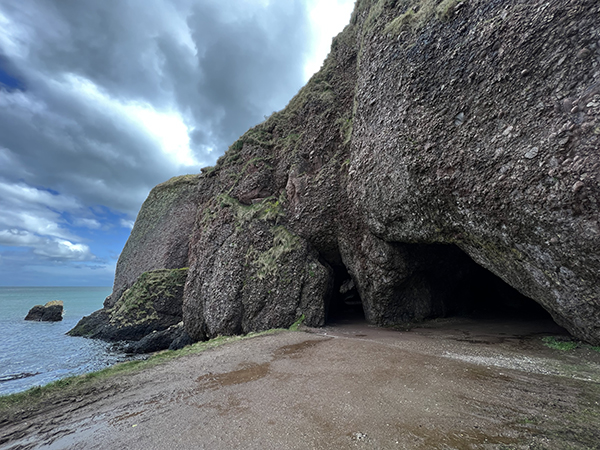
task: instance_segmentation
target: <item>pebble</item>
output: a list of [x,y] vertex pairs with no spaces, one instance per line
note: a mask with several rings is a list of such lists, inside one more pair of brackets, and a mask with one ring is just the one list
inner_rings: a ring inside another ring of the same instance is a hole
[[585,184],[581,181],[578,181],[573,185],[572,190],[575,194],[576,193],[582,189],[584,185]]
[[460,112],[455,118],[455,125],[458,126],[462,125],[464,122],[464,120],[465,116],[463,112]]
[[538,155],[539,149],[538,147],[533,147],[523,156],[528,159],[532,159],[536,157]]
[[352,439],[355,440],[365,440],[367,437],[367,435],[361,432],[356,432],[352,434]]
[[577,57],[581,59],[585,59],[586,58],[590,55],[591,51],[589,49],[585,48],[583,48],[577,53]]

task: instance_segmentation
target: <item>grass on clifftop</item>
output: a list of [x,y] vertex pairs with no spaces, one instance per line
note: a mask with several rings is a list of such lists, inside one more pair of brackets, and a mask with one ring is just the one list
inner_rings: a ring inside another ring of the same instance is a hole
[[398,14],[393,20],[389,21],[383,30],[385,34],[399,35],[403,30],[411,30],[415,31],[421,29],[433,18],[443,21],[450,20],[453,16],[457,6],[467,0],[361,0],[353,15],[352,21],[355,23],[360,15],[366,15],[365,22],[363,28],[365,33],[371,32],[380,26],[382,22],[381,17],[385,16],[387,21],[392,13]]

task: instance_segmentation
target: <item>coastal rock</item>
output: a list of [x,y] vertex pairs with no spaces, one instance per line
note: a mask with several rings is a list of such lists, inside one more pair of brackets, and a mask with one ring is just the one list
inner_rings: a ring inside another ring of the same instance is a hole
[[270,198],[247,207],[231,197],[223,196],[212,206],[214,215],[220,220],[213,220],[195,231],[190,249],[193,256],[190,261],[189,275],[186,283],[183,310],[184,323],[189,334],[194,340],[203,340],[225,334],[237,334],[279,327],[288,327],[303,315],[308,325],[319,326],[324,324],[325,303],[330,291],[330,268],[320,261],[317,253],[308,242],[281,225],[277,225],[277,220],[283,212],[280,200]]
[[148,334],[138,341],[128,343],[124,348],[125,353],[134,353],[138,354],[145,353],[149,353],[167,349],[172,350],[177,350],[193,343],[192,339],[186,332],[182,322],[181,322],[162,331],[154,331]]
[[101,339],[108,341],[137,341],[154,332],[165,330],[178,323],[182,320],[182,311],[183,289],[188,269],[164,269],[143,273],[133,285],[122,294],[118,301],[109,308],[104,308],[92,314],[81,319],[77,325],[68,334],[72,336],[82,336]]
[[142,273],[159,269],[171,269],[187,267],[188,249],[188,238],[193,226],[201,194],[199,190],[199,177],[195,175],[187,175],[173,178],[153,188],[141,209],[130,236],[119,258],[112,293],[105,301],[105,307],[110,308],[119,300],[125,291],[133,285]]
[[30,309],[27,315],[24,320],[31,321],[49,321],[51,322],[62,321],[63,317],[63,310],[64,306],[63,301],[58,300],[48,302],[44,305],[36,305]]
[[347,278],[352,278],[368,321],[382,325],[418,321],[467,309],[486,300],[519,304],[531,298],[572,334],[595,345],[600,345],[600,167],[600,107],[600,32],[596,24],[600,6],[595,0],[505,1],[420,1],[358,0],[349,25],[333,41],[329,58],[286,108],[245,133],[216,164],[163,197],[158,186],[145,203],[117,267],[113,296],[107,307],[147,269],[189,267],[183,295],[183,324],[193,340],[285,326],[304,316],[309,325],[323,325]]

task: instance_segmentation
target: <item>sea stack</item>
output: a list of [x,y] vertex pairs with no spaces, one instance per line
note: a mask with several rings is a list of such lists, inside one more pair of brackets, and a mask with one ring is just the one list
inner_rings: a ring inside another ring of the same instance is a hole
[[45,321],[54,322],[62,320],[63,310],[63,302],[59,300],[55,300],[46,303],[45,305],[36,305],[30,309],[25,319],[29,321]]

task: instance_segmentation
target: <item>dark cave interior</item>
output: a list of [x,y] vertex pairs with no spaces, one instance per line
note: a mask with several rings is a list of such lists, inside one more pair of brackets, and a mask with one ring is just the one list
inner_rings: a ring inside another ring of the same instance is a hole
[[[432,303],[431,314],[423,320],[445,317],[462,317],[485,320],[525,320],[547,322],[556,327],[550,314],[538,303],[522,294],[491,272],[476,263],[457,247],[449,245],[436,245],[432,260],[432,264],[424,265],[411,276],[415,279],[423,280]],[[343,322],[358,322],[366,320],[360,295],[346,267],[342,264],[332,266],[334,275],[333,291],[326,312],[326,323],[331,324]],[[417,252],[426,246],[410,244],[410,247]],[[411,284],[410,278],[406,284]]]
[[334,276],[334,282],[331,297],[326,313],[327,323],[335,323],[341,321],[365,321],[365,316],[362,301],[353,280],[343,264],[333,266]]

